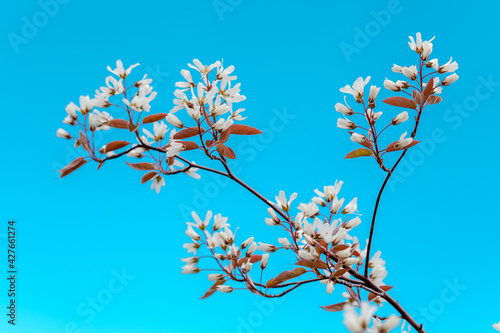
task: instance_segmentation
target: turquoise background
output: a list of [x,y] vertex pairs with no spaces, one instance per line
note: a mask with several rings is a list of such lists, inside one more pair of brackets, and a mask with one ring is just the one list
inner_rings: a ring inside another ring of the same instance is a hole
[[[203,172],[199,182],[184,175],[169,177],[159,196],[139,182],[142,174],[115,160],[96,171],[91,163],[61,181],[55,171],[81,154],[68,141],[55,137],[69,103],[105,84],[106,66],[121,58],[126,66],[138,62],[142,65],[133,71],[138,78],[148,72],[159,95],[152,104],[154,113],[171,110],[175,82],[183,79],[179,73],[195,57],[208,64],[223,58],[226,66],[233,64],[247,100],[238,105],[247,109],[245,122],[266,132],[258,138],[230,138],[237,155],[237,175],[271,199],[281,190],[300,193],[296,203],[309,201],[315,189],[343,179],[342,196],[349,200],[356,195],[363,221],[355,233],[361,240],[367,237],[371,212],[384,174],[371,159],[343,160],[346,153],[356,148],[345,131],[337,128],[334,104],[344,99],[338,89],[370,74],[370,83],[381,87],[384,79],[404,79],[390,70],[393,64],[412,65],[418,58],[407,46],[408,37],[420,31],[426,40],[435,35],[433,56],[444,63],[452,56],[459,64],[459,80],[443,91],[443,103],[426,109],[417,138],[425,142],[413,148],[383,196],[373,249],[381,250],[389,272],[385,282],[396,287],[390,293],[431,332],[493,332],[491,325],[500,320],[500,290],[496,287],[500,273],[498,143],[500,81],[499,4],[495,0],[464,4],[444,1],[256,1],[234,0],[206,1],[22,1],[6,4],[0,12],[3,110],[1,138],[3,143],[1,170],[0,253],[6,253],[7,220],[17,220],[18,287],[16,328],[6,323],[7,281],[0,282],[0,331],[23,333],[117,332],[209,332],[344,331],[341,314],[327,313],[318,307],[342,301],[340,286],[329,296],[321,284],[305,286],[272,303],[245,291],[198,300],[211,284],[203,273],[187,276],[181,275],[185,224],[192,209],[204,215],[207,208],[228,217],[240,243],[252,234],[258,241],[278,243],[279,230],[265,226],[266,207],[236,184]],[[292,266],[292,261],[270,258],[266,279]],[[379,103],[383,123],[402,111]],[[409,121],[385,137],[388,144],[413,125]],[[87,303],[99,296],[106,304],[93,311]],[[203,164],[206,159],[193,153],[184,155]],[[378,100],[391,96],[384,88]],[[7,263],[6,254],[0,266],[3,273]],[[388,304],[379,313],[390,313]]]

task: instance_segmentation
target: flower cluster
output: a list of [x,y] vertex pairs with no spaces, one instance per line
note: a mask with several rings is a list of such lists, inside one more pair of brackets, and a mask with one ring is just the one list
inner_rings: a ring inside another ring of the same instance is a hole
[[[256,242],[252,237],[239,244],[235,243],[235,233],[230,228],[226,218],[218,214],[214,216],[210,210],[203,221],[195,212],[191,213],[195,222],[187,222],[186,234],[193,241],[184,245],[188,252],[195,254],[204,246],[209,252],[208,257],[215,259],[220,273],[208,275],[211,281],[217,275],[217,281],[223,281],[213,287],[213,291],[222,289],[221,284],[231,280],[238,282],[244,282],[250,291],[269,297],[268,290],[286,281],[307,273],[313,273],[319,281],[326,284],[326,291],[331,294],[335,284],[347,281],[351,278],[350,269],[358,270],[364,263],[367,250],[360,250],[357,238],[348,234],[362,222],[357,213],[357,198],[352,199],[348,204],[344,205],[344,199],[338,196],[344,182],[338,180],[334,185],[324,186],[323,191],[315,190],[316,195],[307,203],[301,203],[297,205],[298,212],[294,217],[289,214],[292,205],[297,196],[296,192],[288,198],[282,190],[274,203],[270,203],[268,210],[270,217],[264,219],[268,226],[281,226],[289,237],[280,237],[277,241],[278,245]],[[265,270],[270,254],[279,250],[288,250],[294,252],[299,267],[287,272],[286,276],[279,276],[270,280],[265,284],[255,282],[250,276],[253,265],[260,261],[260,269]],[[385,263],[380,257],[380,251],[373,256],[369,263],[371,270],[369,277],[376,286],[385,287],[383,280],[386,276]],[[200,257],[197,256],[181,260],[187,264],[183,267],[183,274],[197,273],[203,270],[197,267]],[[362,301],[357,295],[347,297],[353,303]],[[373,301],[380,304],[381,299],[374,294]],[[208,228],[212,217],[214,217],[213,227]],[[257,250],[263,253],[257,254]]]
[[[126,87],[126,81],[133,69],[140,64],[135,64],[125,69],[121,60],[117,60],[115,69],[107,68],[113,75],[106,77],[105,82],[106,86],[101,87],[95,91],[94,99],[87,96],[80,96],[78,105],[71,101],[66,108],[67,115],[63,123],[79,128],[78,135],[74,136],[64,129],[58,129],[56,135],[62,138],[75,140],[75,147],[81,147],[88,153],[88,157],[102,164],[107,160],[124,155],[137,158],[149,157],[153,162],[129,163],[131,167],[137,170],[148,171],[142,178],[142,182],[151,181],[151,188],[158,193],[165,184],[162,174],[184,172],[190,176],[198,178],[197,169],[190,165],[186,166],[175,158],[180,152],[189,148],[179,140],[175,138],[176,129],[170,131],[162,119],[166,119],[166,114],[150,115],[142,118],[143,111],[147,113],[152,109],[150,104],[155,98],[157,94],[151,85],[152,80],[145,75],[130,86]],[[112,128],[125,129],[134,134],[137,143],[132,145],[127,141],[113,141],[101,147],[95,147],[94,132],[101,130],[108,130]],[[62,177],[74,171],[85,163],[86,159],[81,156],[60,171]],[[99,109],[115,109],[114,114],[121,116],[125,110],[128,119],[115,118],[108,112]],[[139,127],[152,123],[153,127],[152,131],[142,127],[143,136],[139,134]],[[157,154],[153,155],[153,152],[162,152],[164,156]]]
[[[381,131],[377,131],[376,125],[383,113],[374,111],[376,105],[375,100],[381,88],[371,85],[367,102],[364,98],[364,90],[371,77],[364,79],[360,77],[353,83],[352,87],[348,85],[340,89],[341,92],[352,95],[357,103],[361,104],[364,112],[355,112],[349,105],[345,96],[344,103],[337,103],[334,109],[344,115],[344,118],[338,118],[337,127],[348,130],[352,141],[364,146],[349,153],[345,158],[353,158],[363,156],[373,156],[382,169],[388,171],[383,162],[383,155],[394,151],[405,150],[418,143],[414,138],[420,117],[425,106],[439,103],[441,99],[437,94],[442,93],[442,87],[449,85],[458,79],[458,75],[454,73],[440,81],[438,74],[454,72],[458,67],[457,62],[449,62],[439,67],[437,59],[428,60],[433,48],[432,39],[428,41],[422,41],[421,34],[417,33],[416,40],[411,36],[409,45],[419,56],[419,65],[403,66],[395,65],[391,68],[394,72],[403,74],[407,79],[394,82],[386,78],[383,85],[387,89],[394,92],[402,92],[410,97],[394,97],[386,98],[383,103],[416,111],[416,122],[414,131],[407,138],[407,131],[403,133],[398,140],[391,143],[385,148],[380,147],[379,137],[388,127],[398,125],[409,119],[408,111],[404,111],[395,116]],[[366,120],[367,126],[359,124],[345,117],[359,114]],[[422,73],[425,68],[431,69],[430,73]],[[361,133],[352,132],[356,129],[360,129]],[[423,81],[430,76],[428,82]]]
[[[245,100],[245,96],[240,94],[240,83],[234,83],[237,77],[232,75],[235,66],[224,68],[220,60],[208,66],[196,59],[189,66],[200,74],[202,81],[195,83],[189,70],[182,70],[181,74],[187,81],[177,82],[173,109],[168,113],[151,114],[143,117],[143,113],[150,113],[152,102],[157,94],[151,86],[153,80],[146,76],[127,87],[126,82],[132,71],[139,63],[125,69],[122,62],[118,59],[115,70],[107,66],[112,75],[105,78],[106,85],[97,90],[93,99],[88,96],[80,96],[79,105],[72,102],[66,107],[67,116],[62,123],[79,127],[78,135],[74,136],[64,129],[58,129],[56,136],[75,141],[75,148],[80,146],[88,153],[87,157],[78,158],[60,171],[62,177],[81,167],[89,158],[102,165],[106,160],[125,156],[140,159],[147,158],[149,162],[128,163],[131,168],[141,171],[148,171],[141,178],[142,183],[150,181],[152,189],[158,192],[165,183],[163,176],[182,172],[194,178],[199,178],[197,165],[179,156],[182,151],[199,149],[212,159],[217,158],[214,153],[222,157],[235,158],[234,152],[226,144],[231,134],[242,135],[251,135],[262,133],[253,127],[235,124],[235,121],[241,121],[245,119],[242,115],[243,109],[232,110],[234,104]],[[112,128],[127,130],[135,136],[135,144],[123,140],[110,142],[101,147],[95,147],[94,132],[101,130],[108,130]],[[190,118],[195,121],[195,126],[187,128],[177,115],[179,110],[185,110]],[[116,118],[116,114],[122,117],[125,110],[127,119]],[[198,142],[184,140],[192,137],[198,138]],[[167,124],[173,125],[174,129],[169,129]],[[153,125],[151,129],[144,127]],[[111,112],[114,107],[115,113]]]

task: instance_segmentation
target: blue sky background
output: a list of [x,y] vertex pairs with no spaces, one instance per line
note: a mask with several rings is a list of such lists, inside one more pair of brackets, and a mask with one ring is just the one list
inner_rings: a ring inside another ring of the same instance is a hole
[[[341,194],[348,200],[356,195],[364,223],[356,229],[359,238],[366,238],[375,197],[384,175],[371,159],[343,160],[345,154],[356,147],[342,129],[337,129],[334,105],[344,98],[338,89],[360,77],[372,76],[370,83],[381,87],[384,78],[403,79],[390,70],[393,63],[412,65],[418,57],[407,46],[408,36],[420,31],[426,39],[436,35],[433,55],[443,63],[451,57],[459,63],[459,80],[444,91],[442,104],[426,109],[417,138],[427,139],[427,146],[415,147],[385,193],[379,215],[374,248],[382,251],[389,273],[385,283],[396,286],[391,293],[410,313],[426,321],[427,332],[492,332],[492,323],[500,321],[500,290],[496,287],[500,273],[499,214],[498,139],[500,76],[499,3],[485,0],[480,6],[430,1],[363,1],[349,2],[232,0],[208,1],[62,1],[55,8],[53,0],[12,2],[0,12],[3,73],[2,143],[0,253],[5,253],[7,220],[16,219],[18,231],[18,325],[14,328],[6,324],[7,281],[0,282],[1,331],[22,333],[115,332],[263,332],[311,330],[344,331],[340,314],[327,313],[318,307],[341,301],[339,286],[332,296],[325,293],[323,285],[309,285],[272,304],[245,291],[198,300],[210,285],[204,274],[188,276],[181,275],[186,211],[192,207],[202,214],[208,209],[229,217],[231,225],[240,227],[237,237],[241,241],[254,234],[262,242],[275,242],[280,233],[264,224],[267,207],[236,185],[203,172],[200,182],[183,175],[166,178],[167,185],[159,195],[139,183],[141,173],[126,167],[123,161],[113,161],[97,171],[91,163],[61,181],[55,171],[79,155],[68,142],[54,135],[65,115],[64,106],[103,85],[107,66],[122,58],[125,64],[141,63],[134,74],[150,73],[159,95],[152,104],[154,113],[171,110],[175,82],[181,80],[179,72],[195,57],[208,64],[223,58],[226,65],[233,64],[247,100],[239,105],[247,109],[245,123],[267,132],[255,141],[231,138],[238,157],[238,176],[272,199],[280,190],[299,193],[299,201],[308,202],[313,190],[341,179],[345,182]],[[113,296],[94,317],[85,302],[98,296]],[[271,261],[268,276],[291,267],[291,261]],[[401,111],[378,103],[387,121]],[[269,128],[278,114],[290,114],[274,131]],[[193,201],[193,196],[206,190],[211,202]],[[390,134],[395,138],[412,126],[409,122]],[[124,272],[129,278],[120,284],[113,277]],[[357,35],[368,29],[370,37],[362,42]],[[347,55],[341,49],[348,44],[357,51]],[[382,21],[376,21],[381,11],[392,13]],[[203,157],[190,154],[190,158],[203,163]],[[391,95],[382,89],[380,99]],[[27,25],[37,23],[33,31]],[[6,257],[1,266],[5,272]]]

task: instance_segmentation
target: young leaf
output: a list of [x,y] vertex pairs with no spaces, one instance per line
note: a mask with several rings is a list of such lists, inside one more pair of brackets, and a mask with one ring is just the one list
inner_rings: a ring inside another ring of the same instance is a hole
[[313,261],[304,259],[300,260],[294,265],[309,267],[308,268],[326,269],[327,267],[326,263],[320,260]]
[[343,303],[339,303],[327,306],[321,306],[321,308],[327,311],[332,312],[336,312],[343,311],[345,305],[349,303],[346,302],[341,302]]
[[185,148],[184,150],[186,151],[196,149],[198,148],[198,144],[196,142],[190,141],[181,141]]
[[109,121],[107,125],[114,128],[127,129],[128,129],[128,121],[121,119],[113,119]]
[[341,269],[337,271],[334,273],[334,277],[337,277],[342,275],[348,271],[350,269],[346,268],[342,268],[344,269]]
[[110,143],[108,143],[105,147],[105,153],[119,149],[124,147],[130,144],[128,141],[114,141]]
[[271,279],[266,283],[266,287],[268,288],[272,287],[299,276],[305,273],[306,269],[301,267],[297,267],[292,270],[283,272],[276,277]]
[[373,152],[371,150],[363,148],[359,148],[357,149],[352,151],[345,156],[345,159],[356,158],[356,157],[367,156],[372,156],[373,154]]
[[205,293],[200,299],[204,299],[209,297],[214,294],[217,290],[217,286],[222,285],[227,281],[225,280],[217,280]]
[[432,75],[426,86],[423,92],[422,100],[424,103],[428,100],[427,99],[432,93],[434,86],[434,82],[433,77]]
[[223,156],[230,159],[236,159],[236,157],[234,151],[230,148],[221,143],[220,142],[217,146],[216,150]]
[[254,135],[263,133],[263,132],[255,128],[245,125],[238,124],[234,124],[229,127],[230,131],[231,129],[231,134],[242,135]]
[[143,184],[148,181],[152,179],[152,178],[156,176],[157,172],[155,171],[151,171],[142,176],[141,180],[141,184]]
[[168,115],[165,113],[160,113],[156,114],[152,114],[147,116],[143,119],[142,123],[145,124],[155,122],[163,119]]
[[427,101],[427,103],[428,105],[437,104],[442,101],[442,98],[440,96],[432,95],[432,97],[431,95]]
[[90,154],[90,147],[86,138],[85,137],[84,133],[80,130],[79,133],[79,139],[80,144],[84,149],[85,150]]
[[[231,133],[231,131],[230,127],[223,132],[221,134],[218,141],[221,143],[225,143],[228,140]],[[234,126],[233,124],[232,126]]]
[[390,152],[394,151],[403,150],[407,149],[419,143],[421,141],[413,140],[412,143],[404,147],[398,148],[397,149],[396,144],[400,141],[396,141],[388,145],[386,149],[386,152]]
[[145,162],[135,163],[130,163],[126,161],[127,164],[133,169],[143,171],[151,170],[155,170],[155,166],[153,164]]
[[61,174],[59,178],[62,178],[76,170],[82,166],[87,162],[84,157],[78,157],[69,164],[64,167],[61,170],[57,171],[61,173]]
[[201,133],[199,128],[198,130],[198,127],[189,127],[191,128],[186,128],[176,133],[173,137],[175,139],[184,139],[192,137],[204,132],[206,131],[202,128],[201,127]]
[[394,106],[401,107],[405,108],[416,109],[417,105],[413,100],[403,97],[397,96],[395,97],[391,97],[384,100],[382,101],[385,103]]
[[413,101],[417,104],[422,104],[422,100],[421,95],[417,90],[413,90],[412,93],[412,97]]

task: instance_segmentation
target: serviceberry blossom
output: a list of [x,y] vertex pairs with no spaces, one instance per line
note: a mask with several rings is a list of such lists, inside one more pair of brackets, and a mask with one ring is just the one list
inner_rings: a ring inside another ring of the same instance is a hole
[[352,87],[348,85],[340,89],[340,91],[349,94],[353,95],[355,99],[358,103],[360,103],[363,97],[364,93],[364,89],[365,85],[369,82],[371,77],[369,75],[364,81],[362,77],[360,77],[353,83]]
[[110,66],[107,67],[108,71],[109,71],[123,79],[124,79],[131,73],[132,69],[140,65],[139,64],[139,63],[132,65],[126,70],[124,68],[123,64],[121,60],[117,60],[116,63],[116,69],[112,70]]

